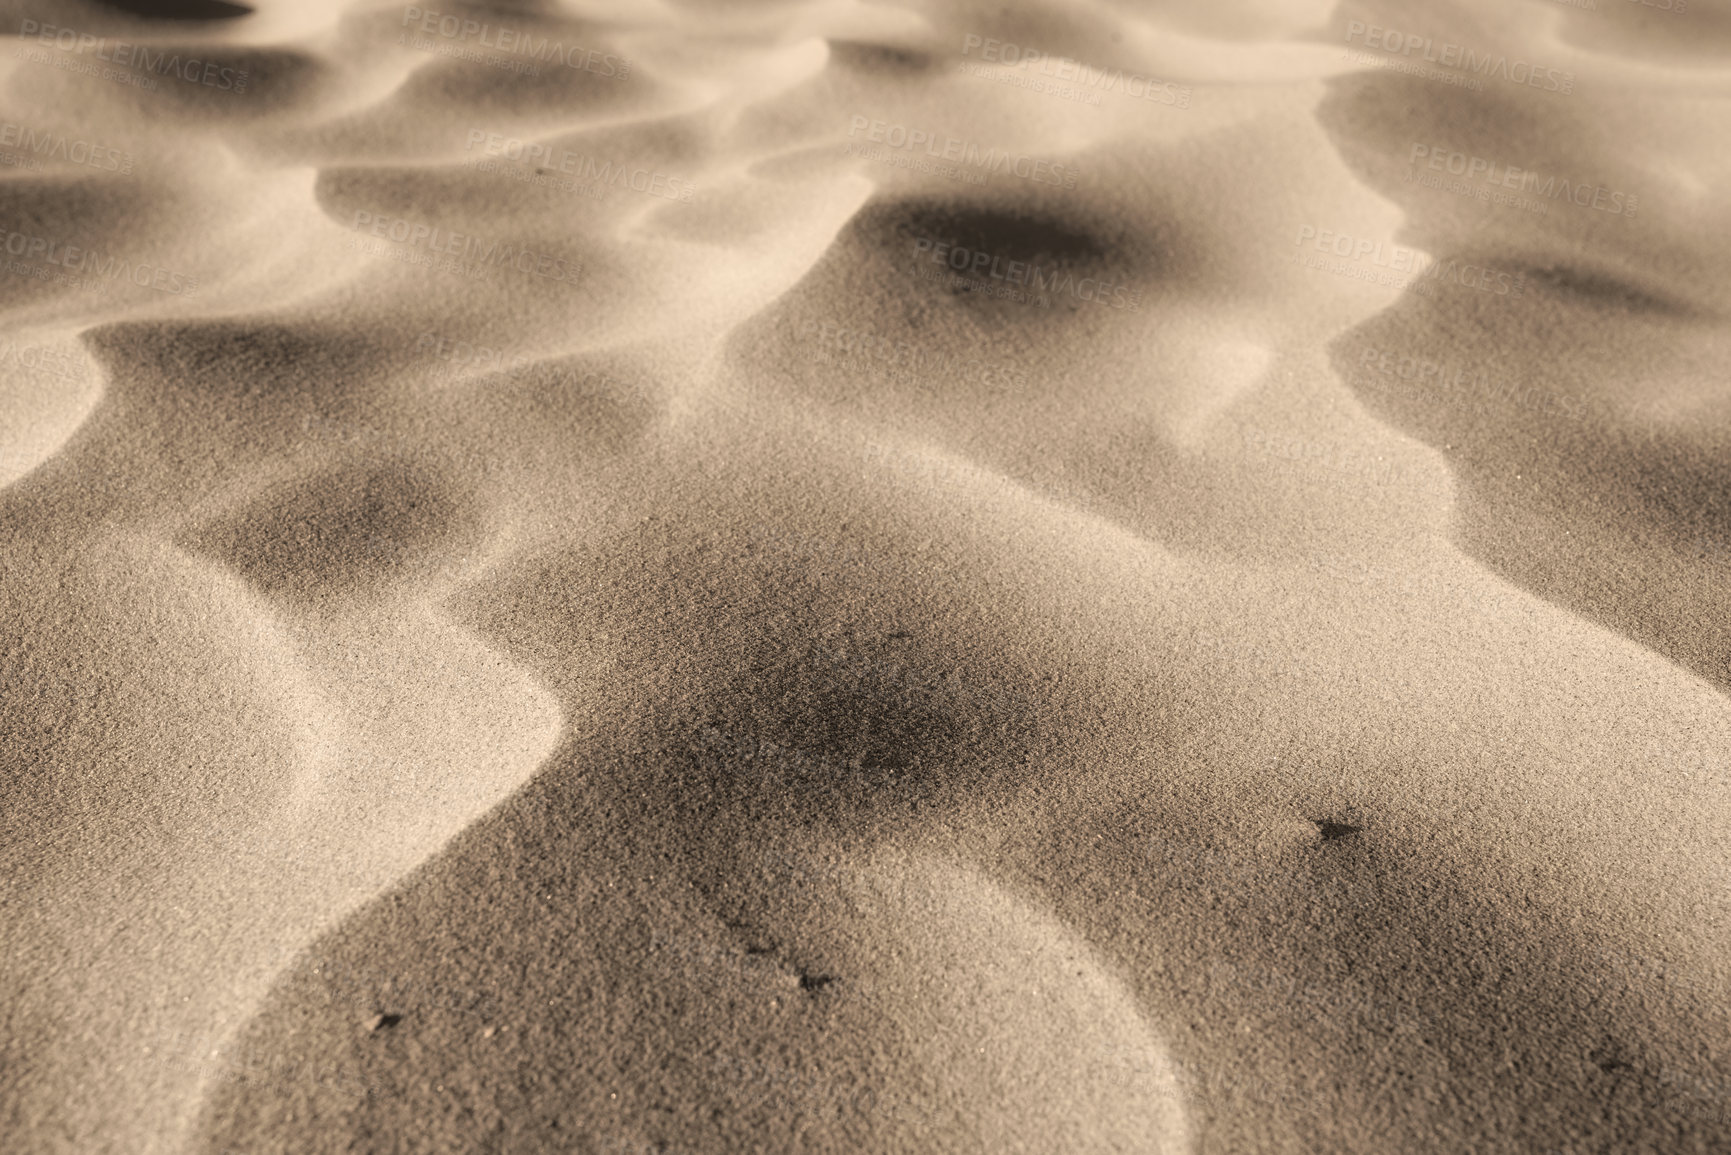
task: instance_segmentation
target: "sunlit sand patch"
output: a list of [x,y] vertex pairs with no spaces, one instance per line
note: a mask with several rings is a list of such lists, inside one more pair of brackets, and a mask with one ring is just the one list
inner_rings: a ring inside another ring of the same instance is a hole
[[[388,1147],[394,1129],[449,1147],[643,1148],[672,1114],[766,1145],[682,1059],[733,1050],[750,1071],[863,1067],[909,1150],[1384,1150],[1711,1147],[1724,1123],[1726,758],[1721,321],[1730,288],[1720,256],[1724,18],[1704,5],[1452,2],[1416,17],[1388,2],[1182,5],[581,0],[446,12],[421,45],[396,39],[439,5],[253,0],[257,14],[218,21],[138,21],[127,2],[48,18],[256,67],[245,95],[183,77],[108,74],[91,51],[0,61],[14,119],[126,148],[135,171],[7,164],[17,231],[115,246],[206,284],[196,298],[107,283],[95,294],[32,273],[4,286],[17,333],[0,345],[0,738],[0,888],[17,923],[0,936],[0,1129],[29,1149],[180,1151],[201,1108],[241,1147]],[[1641,215],[1472,213],[1470,200],[1395,185],[1415,140],[1517,164],[1554,149],[1565,173],[1640,194]],[[1292,949],[1272,972],[1306,985],[1335,951],[1425,1030],[1387,1036],[1315,1018],[1199,995],[1211,951]],[[904,275],[922,239],[1027,264],[1032,225],[1054,226],[1065,271],[1135,288],[1141,313],[1055,293],[1049,308]],[[691,850],[745,799],[847,843],[811,906]],[[476,129],[601,153],[694,182],[691,202],[580,195],[468,165]],[[325,932],[371,975],[446,964],[513,1027],[436,1007],[334,1005],[319,984],[273,983]],[[392,1053],[393,1093],[278,1079],[229,1097],[214,1059],[254,1025],[273,1051]],[[1579,74],[1567,94],[1491,79],[1480,92],[1397,68],[1425,55],[1364,50],[1347,17]],[[878,122],[1077,171],[1069,187],[843,155]],[[583,265],[579,281],[454,278],[425,266],[434,228],[560,252]],[[1186,1097],[1183,1058],[1305,1072],[1337,1110],[1311,1114],[1241,1096],[1236,1115]],[[1137,906],[1148,861],[1099,853],[1123,815],[1231,835]],[[575,69],[528,77],[462,22],[546,28],[632,63],[630,80]],[[1422,260],[1509,261],[1532,287],[1519,309],[1468,288],[1379,282],[1392,246]],[[660,765],[655,723],[695,704],[744,719],[724,745],[757,766]],[[937,790],[914,807],[821,808],[814,779],[909,759]],[[1212,918],[1281,864],[1360,884],[1275,921]],[[1097,104],[968,71],[967,36],[1033,47]],[[644,963],[596,928],[709,930],[732,947]],[[359,253],[356,211],[424,224],[429,232]],[[1428,384],[1501,352],[1518,360],[1517,387],[1467,372],[1444,394]],[[1134,101],[1112,70],[1144,71],[1186,102]],[[787,914],[770,943],[725,920],[752,906]],[[1578,931],[1607,942],[1603,977],[1557,945]],[[794,1095],[771,1123],[796,1137],[816,1099]],[[575,1015],[599,976],[621,979],[604,1014]],[[1528,504],[1542,457],[1575,472]],[[1005,693],[970,689],[988,663]]]
[[[471,636],[424,607],[321,622],[284,622],[254,591],[216,565],[137,536],[110,541],[81,555],[117,592],[107,612],[132,612],[123,628],[170,639],[182,662],[179,690],[195,702],[200,688],[226,700],[225,713],[244,729],[226,749],[192,741],[202,711],[151,714],[103,733],[93,754],[54,747],[68,775],[86,758],[119,759],[132,778],[90,788],[125,792],[129,804],[159,815],[154,836],[109,859],[49,857],[34,870],[56,881],[57,902],[18,929],[16,948],[30,952],[52,941],[80,964],[49,979],[72,1041],[98,1031],[100,1047],[50,1046],[41,1057],[46,1068],[89,1082],[98,1063],[117,1069],[87,1108],[101,1118],[91,1149],[179,1150],[173,1137],[196,1110],[204,1068],[186,1059],[204,1055],[244,1021],[280,966],[311,937],[409,870],[527,777],[555,745],[562,715],[545,691]],[[165,693],[163,668],[127,669],[120,653],[119,686],[144,703]],[[235,762],[209,782],[175,769],[189,757],[205,776],[212,758]]]
[[1150,399],[1150,405],[1161,412],[1161,420],[1175,445],[1193,451],[1206,442],[1211,425],[1240,398],[1254,388],[1272,363],[1274,353],[1266,346],[1248,340],[1230,339],[1203,346],[1177,358],[1182,362],[1197,362],[1192,366],[1182,366],[1172,375],[1176,386],[1169,392]]
[[884,1087],[884,1099],[904,1101],[908,1113],[934,1143],[956,1130],[983,1150],[1028,1150],[1185,1152],[1191,1146],[1179,1068],[1119,979],[1065,925],[966,866],[887,847],[860,867],[823,880],[845,891],[837,898],[860,916],[847,941],[830,947],[851,972],[841,991],[857,991],[900,1028],[918,1053],[905,1082]]
[[103,394],[103,374],[100,366],[74,338],[59,330],[14,330],[0,340],[0,488],[10,484],[52,456],[69,440],[97,405]]

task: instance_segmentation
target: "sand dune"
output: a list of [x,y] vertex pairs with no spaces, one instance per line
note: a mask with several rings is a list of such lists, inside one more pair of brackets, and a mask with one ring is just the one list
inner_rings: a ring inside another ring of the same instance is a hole
[[27,1152],[424,1151],[1731,1151],[1731,669],[1726,666],[1725,313],[1722,7],[1674,0],[1299,4],[293,4],[8,3],[0,159],[0,941],[0,1148]]

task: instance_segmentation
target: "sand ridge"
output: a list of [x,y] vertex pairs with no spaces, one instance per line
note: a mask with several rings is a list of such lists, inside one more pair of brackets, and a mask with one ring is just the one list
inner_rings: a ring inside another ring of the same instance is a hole
[[[1720,629],[1723,274],[1720,11],[1630,4],[1401,5],[825,4],[198,5],[169,20],[82,1],[11,7],[0,77],[24,152],[3,169],[0,397],[0,1134],[23,1151],[1354,1151],[1731,1150],[1727,839],[1731,737]],[[1446,44],[1504,64],[1463,71]]]

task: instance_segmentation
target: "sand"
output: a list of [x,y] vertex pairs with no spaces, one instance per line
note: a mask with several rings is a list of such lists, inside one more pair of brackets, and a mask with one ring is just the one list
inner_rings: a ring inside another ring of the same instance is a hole
[[0,229],[0,1149],[19,1152],[1731,1152],[1731,523],[1726,348],[1731,10],[1691,0],[1398,4],[532,3],[502,5],[7,3]]

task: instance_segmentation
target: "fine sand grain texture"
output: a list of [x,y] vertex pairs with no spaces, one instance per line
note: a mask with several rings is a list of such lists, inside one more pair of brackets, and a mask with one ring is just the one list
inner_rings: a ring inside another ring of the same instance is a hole
[[28,1155],[399,1152],[1656,1153],[1731,1153],[1731,201],[1731,10],[1720,0],[1317,2],[566,0],[416,5],[338,0],[9,0],[0,7],[0,1152]]

